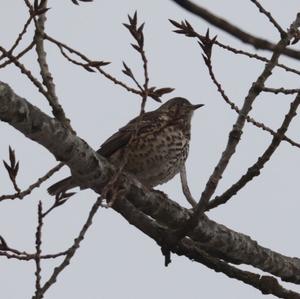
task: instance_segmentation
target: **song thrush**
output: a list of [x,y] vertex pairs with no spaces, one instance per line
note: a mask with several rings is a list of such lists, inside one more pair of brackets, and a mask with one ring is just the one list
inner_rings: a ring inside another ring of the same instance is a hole
[[[122,163],[125,152],[127,156],[126,163],[124,166],[124,170],[136,176],[139,181],[149,188],[166,182],[173,178],[180,170],[186,160],[188,155],[191,130],[191,119],[194,111],[198,108],[203,106],[203,104],[193,105],[186,99],[177,97],[168,101],[155,110],[143,114],[142,118],[136,117],[105,141],[97,152],[108,160],[117,167]],[[64,192],[76,186],[71,176],[56,183],[48,188],[49,194],[54,195]]]

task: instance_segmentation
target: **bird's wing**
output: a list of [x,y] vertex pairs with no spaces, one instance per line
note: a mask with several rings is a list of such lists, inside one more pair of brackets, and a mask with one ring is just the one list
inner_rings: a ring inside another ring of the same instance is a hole
[[[114,134],[105,141],[97,152],[101,155],[105,157],[109,157],[120,148],[124,148],[129,142],[133,134],[135,134],[136,126],[139,117],[136,117],[123,127],[119,129],[119,131]],[[153,116],[152,111],[144,114],[142,119],[139,123],[138,129],[139,133],[144,132],[150,128],[155,124],[155,120]]]

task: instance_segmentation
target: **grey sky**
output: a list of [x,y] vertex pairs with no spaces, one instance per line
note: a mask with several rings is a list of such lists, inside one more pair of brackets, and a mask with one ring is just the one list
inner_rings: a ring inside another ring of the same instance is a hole
[[[207,23],[183,10],[171,1],[153,0],[94,1],[77,7],[68,0],[49,0],[51,9],[48,14],[47,30],[49,34],[94,58],[113,62],[105,69],[123,80],[128,80],[121,72],[123,59],[142,78],[142,66],[140,58],[130,45],[132,40],[122,23],[127,22],[127,15],[137,10],[140,21],[145,21],[145,46],[149,62],[150,84],[159,87],[174,87],[173,96],[184,96],[194,103],[204,103],[205,107],[194,115],[192,126],[192,142],[187,167],[189,182],[194,197],[199,198],[207,180],[224,149],[228,134],[236,115],[223,101],[210,80],[201,57],[201,51],[194,40],[174,34],[168,19],[180,20],[187,19],[199,33],[204,33],[208,27]],[[119,298],[201,298],[267,298],[253,288],[208,269],[183,257],[172,256],[173,262],[168,268],[164,267],[160,248],[149,238],[143,234],[112,210],[101,209],[92,227],[69,267],[60,276],[56,285],[47,292],[45,298]],[[290,256],[300,256],[300,244],[298,240],[299,214],[299,178],[300,151],[284,142],[260,175],[227,204],[209,213],[209,217],[235,230],[250,236],[264,246]],[[77,133],[96,149],[103,141],[138,113],[141,99],[117,86],[98,74],[87,72],[65,61],[55,47],[51,45],[47,47],[50,66],[54,76],[60,100]],[[42,200],[45,207],[51,205],[53,199],[44,192],[48,186],[69,172],[66,168],[23,201],[1,201],[0,218],[0,233],[12,247],[33,252],[37,201]],[[62,250],[70,246],[97,195],[90,191],[82,191],[67,204],[54,211],[45,222],[43,237],[43,249],[48,253]],[[8,159],[8,144],[15,148],[20,163],[19,184],[25,188],[55,164],[55,159],[42,147],[27,139],[7,124],[0,123],[0,159]],[[225,52],[217,48],[213,51],[213,63],[216,75],[233,101],[240,105],[250,86],[262,69],[264,64]],[[276,42],[279,38],[277,32],[250,1],[204,1],[195,1],[252,33]],[[247,124],[241,143],[218,189],[219,193],[239,178],[263,151],[270,141],[270,135]],[[34,290],[34,263],[22,263],[1,258],[0,285],[2,297],[7,299],[30,298]],[[27,11],[22,0],[4,1],[0,13],[0,44],[8,48],[17,36],[27,18]],[[275,129],[287,111],[291,97],[263,94],[256,101],[251,115]],[[10,84],[14,91],[45,111],[51,112],[46,102],[30,83],[13,65],[1,72],[1,80]],[[299,10],[299,1],[279,1],[263,0],[262,4],[271,11],[283,28],[287,28]],[[277,69],[272,77],[266,86],[298,88],[299,78]],[[183,205],[188,206],[182,194],[179,180],[178,176],[170,182],[158,188]],[[212,35],[217,34],[220,41],[253,51],[220,30],[209,26]],[[0,194],[11,193],[13,189],[7,177],[4,167],[0,167]],[[299,117],[290,128],[288,135],[299,141]],[[43,262],[43,277],[47,278],[56,264],[52,261]],[[37,73],[35,56],[31,54],[21,60]],[[298,61],[282,57],[281,60],[299,69]],[[155,109],[158,105],[149,99],[147,110]],[[292,290],[298,287],[288,285]]]

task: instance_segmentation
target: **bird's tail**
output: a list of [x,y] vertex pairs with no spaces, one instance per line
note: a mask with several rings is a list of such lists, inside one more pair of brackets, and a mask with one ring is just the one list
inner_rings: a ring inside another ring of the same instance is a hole
[[66,192],[66,191],[75,187],[76,187],[76,183],[75,185],[74,183],[71,176],[70,176],[54,184],[47,189],[48,193],[51,195],[56,195],[62,192]]

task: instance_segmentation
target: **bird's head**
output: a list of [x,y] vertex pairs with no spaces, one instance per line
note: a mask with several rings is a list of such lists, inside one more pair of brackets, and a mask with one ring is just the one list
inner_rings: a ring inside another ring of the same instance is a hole
[[190,120],[195,110],[205,105],[201,104],[192,105],[187,99],[179,97],[176,97],[169,100],[162,105],[160,106],[159,110],[162,112],[166,113],[170,118],[175,119],[188,119]]

